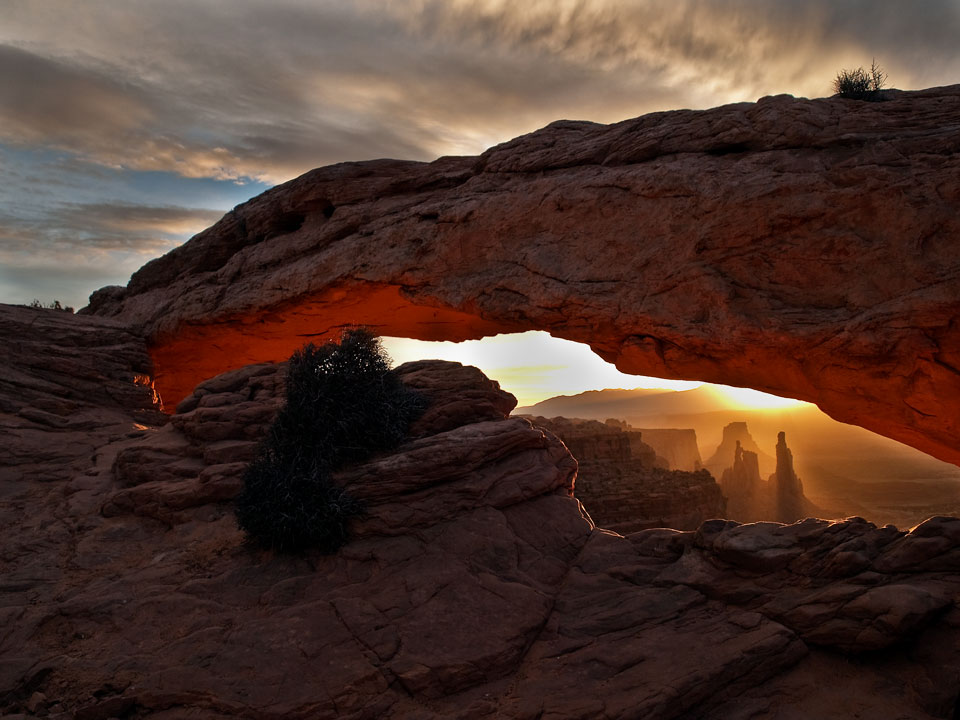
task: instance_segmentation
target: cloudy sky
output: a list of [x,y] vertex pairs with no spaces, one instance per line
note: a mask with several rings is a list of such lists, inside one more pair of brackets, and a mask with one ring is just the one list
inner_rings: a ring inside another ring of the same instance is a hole
[[706,107],[783,92],[812,97],[827,95],[837,70],[879,60],[894,86],[907,89],[960,82],[960,0],[769,0],[318,0],[2,0],[0,14],[0,302],[61,301],[80,307],[90,292],[105,284],[125,283],[133,270],[212,223],[225,211],[270,186],[322,164],[379,157],[430,159],[443,154],[471,154],[562,117],[609,122],[656,110]]

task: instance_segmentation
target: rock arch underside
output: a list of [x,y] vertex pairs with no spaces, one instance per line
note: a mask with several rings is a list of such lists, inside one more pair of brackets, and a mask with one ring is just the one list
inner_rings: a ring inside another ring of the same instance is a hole
[[385,160],[340,164],[311,171],[234,209],[217,224],[135,273],[127,288],[109,287],[95,293],[85,312],[117,318],[147,334],[159,392],[171,407],[207,377],[252,363],[282,359],[307,339],[335,335],[343,325],[366,324],[382,334],[433,340],[460,340],[533,329],[587,344],[624,372],[740,385],[813,402],[834,418],[884,434],[948,461],[960,463],[960,85],[917,92],[891,92],[886,102],[771,97],[709,110],[657,113],[611,125],[563,121],[490,149],[478,157],[444,157],[430,163]]

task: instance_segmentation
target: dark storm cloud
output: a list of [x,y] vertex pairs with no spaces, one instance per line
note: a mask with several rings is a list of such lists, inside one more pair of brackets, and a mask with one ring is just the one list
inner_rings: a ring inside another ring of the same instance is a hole
[[78,21],[79,33],[63,33],[61,23],[39,27],[29,5],[0,9],[9,32],[3,39],[18,45],[0,50],[0,73],[5,91],[0,92],[0,136],[8,142],[48,144],[106,164],[141,169],[167,170],[194,177],[268,177],[279,181],[323,162],[390,155],[426,158],[433,154],[434,135],[382,108],[397,94],[396,88],[381,99],[364,88],[381,74],[355,53],[363,44],[380,45],[377,34],[334,9],[251,3],[160,3],[123,6],[93,2],[83,6],[61,5],[59,10]]
[[[42,277],[41,266],[62,279],[65,266],[104,277],[96,267],[113,263],[121,275],[212,221],[239,198],[221,191],[217,203],[194,197],[192,183],[251,178],[278,183],[320,164],[380,157],[430,159],[441,154],[471,154],[562,117],[610,122],[656,110],[705,107],[783,92],[812,97],[828,95],[837,70],[880,61],[894,86],[907,89],[959,82],[960,0],[929,0],[913,4],[892,0],[469,0],[87,0],[5,0],[0,6],[0,144],[14,149],[0,159],[0,262],[8,284],[20,277]],[[198,211],[177,205],[216,205],[216,211]],[[163,197],[149,194],[162,175]],[[171,176],[184,183],[179,195],[171,189]],[[56,161],[30,159],[44,153],[58,156]],[[122,183],[139,184],[135,192],[119,187]]]
[[152,114],[145,99],[137,88],[114,77],[34,54],[15,47],[0,45],[0,116],[5,136],[25,142],[82,143],[86,137],[125,132],[129,128],[143,125],[152,121]]
[[[666,54],[665,60],[692,59],[706,61],[741,55],[744,46],[730,41],[735,37],[745,40],[768,38],[772,43],[813,33],[830,44],[854,44],[896,54],[906,48],[922,48],[932,56],[952,58],[960,23],[960,5],[954,0],[928,0],[909,9],[897,0],[776,0],[678,0],[668,3],[646,1],[578,0],[574,2],[531,0],[523,4],[489,1],[428,0],[409,4],[408,23],[434,37],[455,35],[482,45],[502,48],[535,47],[566,55],[623,61],[653,48]],[[791,48],[779,44],[779,52],[790,52]]]
[[616,2],[411,0],[407,2],[184,1],[115,3],[93,0],[83,3],[11,3],[1,10],[8,47],[0,49],[0,108],[4,140],[50,143],[107,164],[174,171],[188,176],[286,178],[318,164],[390,155],[424,159],[446,152],[472,152],[562,116],[608,121],[656,109],[703,106],[775,92],[826,95],[838,65],[867,63],[876,56],[901,88],[941,82],[959,70],[953,49],[960,27],[957,1],[930,0],[914,7],[894,1],[698,0]]
[[742,99],[753,99],[756,91],[827,94],[832,76],[816,75],[816,70],[834,68],[837,62],[868,62],[875,56],[892,67],[902,87],[918,87],[933,82],[953,82],[960,68],[954,48],[960,29],[960,4],[954,0],[936,0],[911,7],[895,1],[734,0],[655,2],[616,2],[610,1],[548,2],[532,1],[521,4],[498,2],[422,2],[408,16],[409,27],[431,39],[457,37],[458,42],[496,54],[553,55],[582,67],[601,67],[612,74],[600,82],[614,90],[625,75],[654,81],[682,94],[685,84],[708,101],[719,89],[742,90]]
[[98,238],[99,245],[103,247],[119,247],[128,238],[138,235],[145,237],[179,236],[195,233],[219,220],[224,213],[217,210],[193,209],[177,207],[156,207],[120,204],[99,203],[95,204],[71,205],[60,208],[47,216],[61,227],[77,234]]
[[82,306],[91,291],[101,286],[123,281],[149,258],[163,253],[218,219],[223,212],[169,207],[103,204],[55,206],[39,216],[0,210],[0,302],[28,302],[35,298],[48,302],[57,299],[76,307]]
[[222,211],[173,207],[153,207],[122,204],[96,203],[88,204],[64,205],[48,209],[43,215],[31,217],[9,213],[0,213],[0,238],[3,242],[0,257],[8,258],[14,254],[45,246],[48,251],[67,252],[131,251],[148,256],[169,248],[181,237],[193,234],[217,221],[223,215]]

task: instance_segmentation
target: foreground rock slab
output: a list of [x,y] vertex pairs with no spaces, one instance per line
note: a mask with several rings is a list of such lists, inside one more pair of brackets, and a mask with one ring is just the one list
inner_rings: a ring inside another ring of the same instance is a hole
[[[717,519],[693,531],[650,529],[624,536],[594,527],[575,496],[576,462],[556,436],[522,418],[508,417],[516,401],[476,369],[435,361],[405,364],[395,372],[431,404],[397,450],[338,473],[337,480],[365,503],[368,514],[353,525],[354,539],[335,555],[282,556],[250,547],[235,526],[230,501],[240,488],[245,457],[251,457],[282,396],[285,366],[263,364],[232,371],[200,384],[169,421],[156,412],[148,385],[133,381],[143,356],[143,340],[101,321],[0,308],[0,325],[26,334],[21,318],[47,328],[57,347],[39,355],[69,356],[92,373],[91,358],[102,373],[79,398],[70,385],[52,382],[60,362],[38,362],[36,352],[8,354],[8,371],[21,385],[3,385],[4,408],[15,408],[30,387],[43,387],[32,399],[63,412],[42,431],[55,456],[38,453],[20,424],[29,418],[5,410],[0,443],[14,452],[0,486],[0,712],[5,717],[106,718],[347,718],[353,720],[471,718],[698,719],[822,717],[955,718],[960,684],[960,519],[935,517],[908,533],[859,520],[741,524]],[[92,418],[84,446],[69,442],[79,418]],[[109,365],[94,338],[119,339]]]
[[534,329],[584,343],[625,372],[741,385],[813,402],[837,420],[862,425],[950,462],[960,463],[960,266],[957,261],[960,195],[960,85],[914,92],[891,91],[887,102],[772,97],[708,110],[657,113],[611,125],[561,121],[472,157],[442,158],[430,164],[389,160],[341,164],[312,171],[238,207],[210,229],[134,274],[127,288],[109,287],[93,295],[88,312],[122,319],[146,332],[166,404],[173,406],[199,382],[233,367],[286,358],[305,336],[336,334],[344,323],[366,323],[382,334],[450,341]]
[[84,470],[99,447],[119,438],[145,431],[144,423],[155,425],[166,422],[152,385],[152,366],[142,336],[114,320],[92,317],[77,317],[73,313],[20,306],[0,305],[0,436],[0,481],[6,494],[19,483],[62,478],[66,467]]

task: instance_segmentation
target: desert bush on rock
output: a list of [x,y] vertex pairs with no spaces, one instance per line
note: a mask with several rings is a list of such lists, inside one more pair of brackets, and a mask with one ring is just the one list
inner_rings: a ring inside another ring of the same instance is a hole
[[859,67],[854,70],[848,70],[844,69],[840,71],[834,81],[834,90],[840,97],[864,100],[881,100],[880,92],[883,87],[887,77],[886,73],[873,61],[869,70]]
[[72,313],[74,312],[74,308],[69,306],[63,306],[59,300],[55,300],[47,304],[42,303],[40,300],[35,298],[29,303],[28,307],[39,309],[50,309]]
[[251,540],[262,546],[282,551],[295,551],[313,547],[325,552],[333,552],[347,540],[349,520],[361,512],[360,504],[332,482],[332,473],[344,464],[361,461],[398,445],[405,436],[410,422],[424,409],[423,398],[404,386],[390,370],[389,360],[376,337],[364,329],[347,330],[340,341],[318,347],[308,343],[290,358],[286,383],[286,401],[266,435],[257,458],[249,466],[244,477],[244,488],[236,502],[237,522]]

